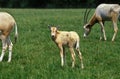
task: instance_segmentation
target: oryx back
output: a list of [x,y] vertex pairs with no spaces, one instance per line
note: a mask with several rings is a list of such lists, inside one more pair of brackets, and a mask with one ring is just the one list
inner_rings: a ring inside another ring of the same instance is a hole
[[118,10],[119,5],[117,4],[100,4],[96,9],[95,13],[96,11],[96,16],[101,16],[103,21],[104,19],[106,21],[107,20],[111,20],[112,16],[111,17],[111,12],[114,11],[114,12]]

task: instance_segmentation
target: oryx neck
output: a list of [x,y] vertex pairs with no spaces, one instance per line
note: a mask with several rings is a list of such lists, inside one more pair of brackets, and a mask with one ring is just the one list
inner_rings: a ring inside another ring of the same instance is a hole
[[91,28],[97,21],[96,16],[95,18],[95,13],[90,20],[88,24],[90,25]]

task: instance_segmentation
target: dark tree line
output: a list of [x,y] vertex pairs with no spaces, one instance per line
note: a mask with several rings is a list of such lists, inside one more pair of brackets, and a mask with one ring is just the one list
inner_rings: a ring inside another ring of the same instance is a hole
[[103,3],[115,3],[119,4],[120,0],[0,0],[0,7],[4,7],[5,9],[5,7],[10,8],[77,8],[92,7],[96,7],[98,4]]

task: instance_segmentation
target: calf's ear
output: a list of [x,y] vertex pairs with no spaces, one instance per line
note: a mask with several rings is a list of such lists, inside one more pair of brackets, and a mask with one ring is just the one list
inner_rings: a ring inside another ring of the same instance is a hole
[[59,31],[60,26],[59,25],[55,27],[58,29]]
[[51,27],[52,26],[48,25],[48,28],[51,29]]

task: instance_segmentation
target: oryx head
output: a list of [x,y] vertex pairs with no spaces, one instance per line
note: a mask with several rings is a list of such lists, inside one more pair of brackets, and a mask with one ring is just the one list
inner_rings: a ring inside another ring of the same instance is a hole
[[91,9],[87,10],[87,8],[84,14],[84,27],[83,25],[84,31],[84,37],[85,37],[90,33],[91,29],[91,27],[87,20],[88,18],[89,12],[90,14]]

